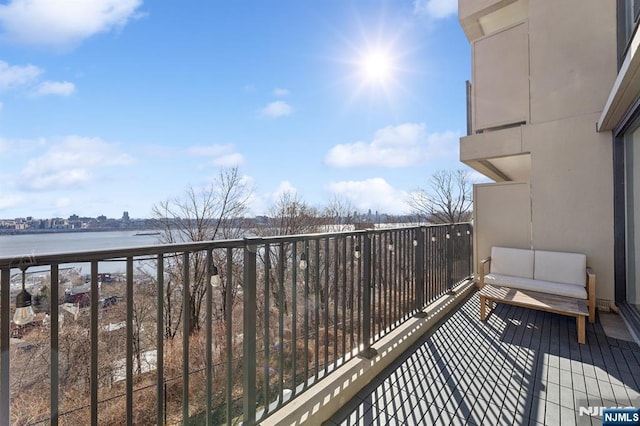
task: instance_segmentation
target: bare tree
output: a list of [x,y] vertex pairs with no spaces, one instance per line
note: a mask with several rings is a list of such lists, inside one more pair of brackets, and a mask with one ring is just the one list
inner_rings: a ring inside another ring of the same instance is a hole
[[319,228],[319,215],[318,211],[301,198],[296,192],[290,191],[284,191],[267,211],[267,220],[265,224],[256,230],[256,234],[264,236],[269,235],[291,235],[317,232]]
[[[298,193],[291,191],[285,191],[275,201],[272,206],[267,209],[267,220],[253,230],[258,236],[271,236],[305,234],[318,232],[320,228],[320,216],[317,210],[299,197]],[[258,252],[263,264],[268,255],[270,264],[279,266],[275,268],[269,270],[270,280],[277,283],[277,277],[279,273],[285,274],[285,270],[281,271],[277,268],[286,268],[287,263],[296,264],[292,258],[293,252],[291,245],[285,244],[281,247],[271,246],[267,252]],[[274,302],[278,307],[279,295],[277,286],[273,286],[271,290]],[[283,311],[288,314],[288,304],[287,297],[283,295],[284,302]]]
[[334,196],[329,201],[322,214],[324,218],[325,223],[334,227],[333,231],[348,231],[353,230],[355,221],[356,210],[350,200],[336,196]]
[[413,213],[425,220],[434,223],[456,223],[470,221],[472,214],[472,189],[468,174],[465,170],[441,170],[434,173],[429,181],[429,189],[418,189],[411,194],[407,202]]
[[[189,187],[183,196],[161,202],[153,207],[153,214],[163,226],[161,239],[161,243],[178,243],[237,238],[241,237],[243,231],[241,221],[248,209],[248,202],[253,190],[246,185],[236,168],[222,169],[210,185],[200,189]],[[182,318],[182,284],[185,283],[183,257],[167,258],[167,277],[165,291],[164,316],[166,327],[164,336],[171,338],[175,336]],[[196,252],[189,256],[189,280],[190,300],[188,313],[190,333],[198,332],[202,325],[201,310],[206,292],[207,259],[206,252]],[[235,291],[236,286],[222,279],[222,295],[224,300],[227,291]],[[222,257],[222,254],[214,253],[215,256]]]

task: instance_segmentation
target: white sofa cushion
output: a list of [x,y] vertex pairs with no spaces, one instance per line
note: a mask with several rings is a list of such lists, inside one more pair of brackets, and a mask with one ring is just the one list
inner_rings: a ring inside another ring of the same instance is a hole
[[535,291],[544,293],[581,299],[587,299],[587,292],[584,286],[579,285],[533,279],[494,273],[485,275],[484,280],[485,284],[489,284],[499,286],[503,286],[516,289]]
[[492,247],[491,252],[491,260],[490,269],[491,273],[528,278],[532,279],[534,276],[534,253],[532,250],[498,247]]
[[534,273],[535,280],[539,280],[586,286],[586,255],[577,253],[569,253],[535,250]]

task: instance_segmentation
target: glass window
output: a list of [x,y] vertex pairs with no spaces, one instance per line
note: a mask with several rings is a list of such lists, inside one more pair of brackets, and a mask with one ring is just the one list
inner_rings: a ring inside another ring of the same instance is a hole
[[626,288],[627,302],[631,304],[640,305],[640,127],[625,135],[625,182],[626,192],[625,196],[626,200],[626,235],[627,239],[626,256]]
[[638,22],[638,17],[640,13],[640,0],[618,0],[617,5],[617,17],[618,59],[618,65],[621,65]]

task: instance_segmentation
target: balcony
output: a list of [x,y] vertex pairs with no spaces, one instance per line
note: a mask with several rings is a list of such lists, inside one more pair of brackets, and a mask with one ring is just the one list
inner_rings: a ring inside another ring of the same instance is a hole
[[[472,227],[468,224],[460,224],[190,243],[0,259],[0,424],[250,424],[275,422],[300,415],[324,421],[409,344],[423,334],[427,325],[444,315],[470,288]],[[11,321],[16,294],[23,288],[49,303],[48,314],[19,327]],[[60,305],[64,290],[84,284],[86,299],[74,298]],[[313,397],[324,394],[324,401],[319,408]],[[354,372],[345,382],[345,372]]]
[[606,336],[601,320],[587,326],[587,345],[577,344],[575,321],[568,317],[500,304],[485,323],[479,320],[479,297],[472,295],[433,330],[425,335],[327,421],[325,425],[416,425],[420,424],[459,425],[513,424],[518,425],[581,425],[602,424],[601,407],[640,407],[640,348],[636,343]]

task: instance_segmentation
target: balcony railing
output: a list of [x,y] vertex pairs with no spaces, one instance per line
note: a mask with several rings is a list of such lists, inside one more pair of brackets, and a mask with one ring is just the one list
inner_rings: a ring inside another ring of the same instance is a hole
[[[354,356],[372,357],[376,341],[471,274],[471,225],[458,224],[204,242],[0,259],[0,424],[173,424],[177,423],[218,424],[253,424],[277,410]],[[12,321],[14,297],[31,273],[27,289],[50,301],[46,320],[17,327]],[[87,299],[58,304],[65,288],[82,283],[85,270]]]

